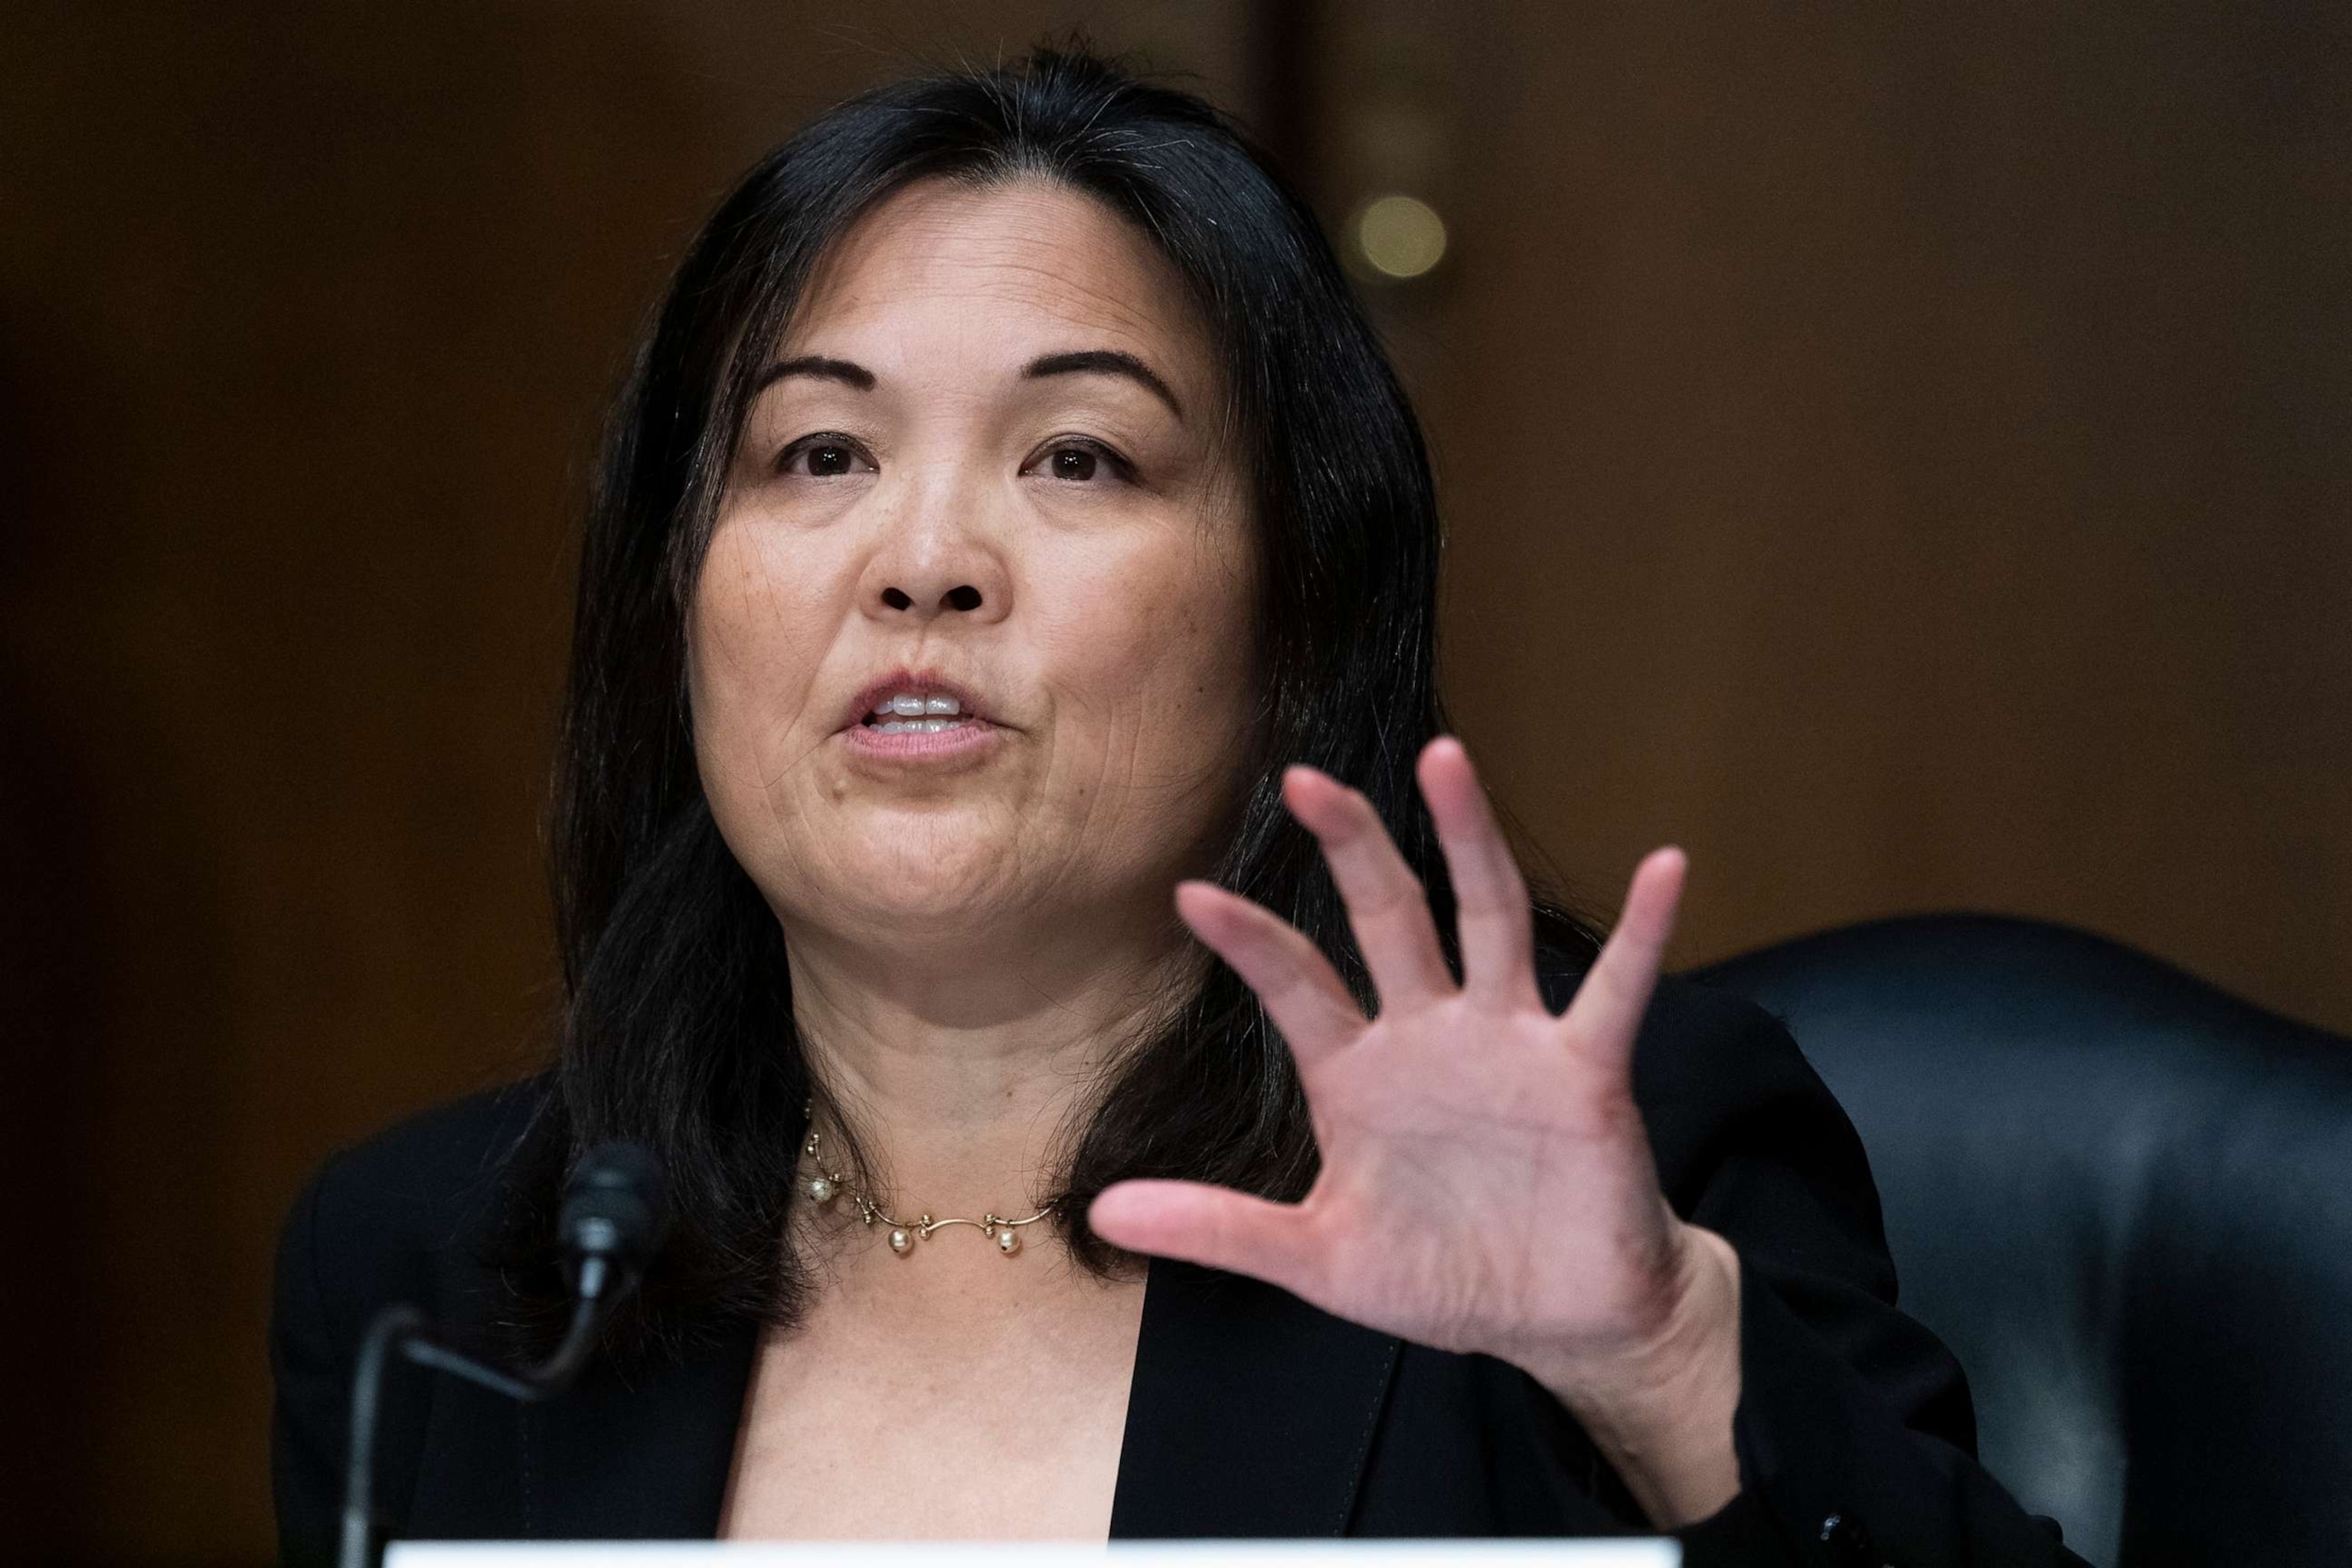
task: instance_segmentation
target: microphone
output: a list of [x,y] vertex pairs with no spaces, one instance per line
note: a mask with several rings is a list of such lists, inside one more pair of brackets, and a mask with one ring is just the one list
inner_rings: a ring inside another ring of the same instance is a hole
[[557,1229],[573,1267],[572,1316],[563,1337],[548,1359],[533,1368],[502,1370],[434,1338],[432,1324],[417,1308],[399,1302],[379,1311],[362,1342],[355,1364],[339,1568],[375,1568],[378,1526],[372,1498],[374,1441],[383,1373],[394,1353],[415,1364],[449,1373],[520,1402],[537,1402],[564,1391],[589,1363],[610,1309],[632,1289],[664,1244],[669,1223],[667,1185],[659,1163],[641,1147],[613,1142],[592,1149],[580,1162],[564,1191]]

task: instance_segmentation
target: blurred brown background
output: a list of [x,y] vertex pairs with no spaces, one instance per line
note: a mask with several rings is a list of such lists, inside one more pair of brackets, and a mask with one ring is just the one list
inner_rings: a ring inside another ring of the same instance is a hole
[[9,1369],[0,1404],[0,1553],[14,1561],[257,1563],[269,1553],[263,1338],[273,1228],[303,1174],[337,1143],[530,1060],[552,993],[536,829],[565,632],[567,538],[598,410],[668,262],[730,176],[817,107],[931,59],[990,59],[1073,22],[1195,80],[1256,126],[1317,195],[1343,243],[1367,198],[1413,194],[1448,225],[1445,259],[1417,281],[1368,286],[1430,421],[1451,518],[1449,682],[1473,747],[1571,884],[1603,906],[1642,847],[1677,838],[1699,868],[1681,953],[1694,962],[1821,925],[1922,907],[2022,911],[2113,933],[2273,1006],[2352,1030],[2352,11],[2282,0],[1885,8],[1230,0],[1211,4],[446,3],[285,9],[157,4],[7,6],[0,22],[0,1166],[16,1229],[0,1246]]

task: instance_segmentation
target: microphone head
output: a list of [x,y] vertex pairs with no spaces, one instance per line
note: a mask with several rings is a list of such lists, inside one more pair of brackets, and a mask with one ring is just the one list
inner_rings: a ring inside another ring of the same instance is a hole
[[559,1215],[559,1232],[566,1249],[580,1257],[606,1257],[641,1270],[658,1252],[667,1236],[669,1221],[667,1184],[659,1163],[642,1147],[616,1141],[599,1145],[583,1156],[568,1183]]

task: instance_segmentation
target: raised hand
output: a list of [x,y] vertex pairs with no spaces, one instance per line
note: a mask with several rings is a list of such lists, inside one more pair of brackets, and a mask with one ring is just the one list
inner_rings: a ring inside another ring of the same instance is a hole
[[1417,769],[1456,892],[1463,982],[1450,974],[1423,891],[1365,798],[1311,768],[1292,768],[1284,782],[1285,803],[1321,843],[1378,994],[1378,1015],[1368,1021],[1329,963],[1304,935],[1259,905],[1202,882],[1182,884],[1177,904],[1188,925],[1256,992],[1296,1057],[1322,1155],[1319,1179],[1297,1205],[1186,1182],[1124,1182],[1100,1194],[1088,1216],[1097,1232],[1118,1246],[1258,1277],[1346,1319],[1437,1348],[1496,1355],[1534,1374],[1573,1409],[1656,1521],[1672,1526],[1710,1514],[1738,1489],[1730,1428],[1738,1392],[1738,1268],[1727,1242],[1674,1215],[1662,1193],[1631,1084],[1632,1051],[1672,927],[1685,868],[1678,850],[1654,851],[1636,870],[1620,923],[1563,1016],[1550,1015],[1538,992],[1528,893],[1460,743],[1443,738],[1425,749]]

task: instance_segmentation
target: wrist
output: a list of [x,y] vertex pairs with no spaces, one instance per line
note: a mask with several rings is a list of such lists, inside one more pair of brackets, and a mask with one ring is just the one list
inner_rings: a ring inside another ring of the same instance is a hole
[[1583,1348],[1538,1360],[1528,1369],[1570,1410],[1654,1521],[1666,1530],[1712,1516],[1737,1495],[1740,1483],[1732,1430],[1740,1394],[1739,1265],[1737,1251],[1719,1235],[1695,1226],[1678,1225],[1667,1300],[1655,1320],[1627,1342],[1603,1352]]

